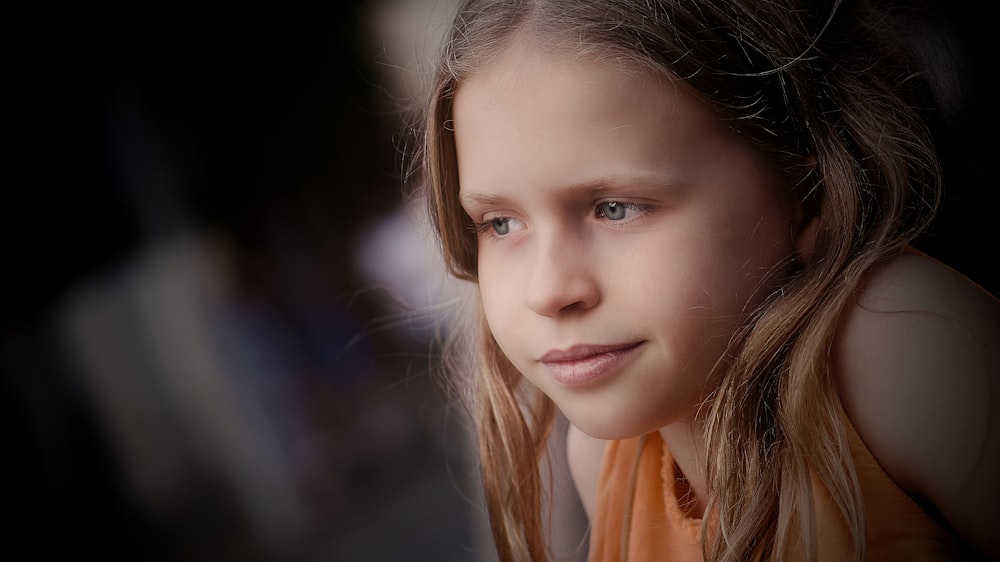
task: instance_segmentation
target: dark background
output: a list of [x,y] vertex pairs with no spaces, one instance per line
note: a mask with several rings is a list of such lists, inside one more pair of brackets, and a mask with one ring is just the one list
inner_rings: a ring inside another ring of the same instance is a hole
[[82,555],[139,560],[485,560],[463,421],[429,374],[432,353],[425,327],[399,316],[400,302],[364,269],[358,254],[378,240],[375,227],[395,224],[403,206],[398,105],[393,98],[392,23],[387,13],[407,2],[353,1],[304,6],[201,8],[170,3],[17,12],[7,19],[7,169],[2,208],[0,322],[3,547],[33,560]]
[[[150,560],[487,560],[462,418],[429,377],[430,342],[424,330],[395,315],[395,301],[359,264],[358,254],[376,226],[392,220],[403,209],[399,125],[376,19],[381,8],[406,2],[350,1],[303,7],[212,9],[173,4],[12,12],[6,19],[6,173],[1,204],[0,424],[4,547],[38,560],[78,554]],[[938,128],[949,184],[941,220],[920,245],[998,294],[995,178],[986,169],[996,153],[992,88],[985,76],[995,65],[984,16],[960,3],[942,4],[940,28],[962,62],[950,112]],[[246,394],[238,407],[178,393],[167,382],[188,376]],[[238,446],[213,463],[213,429],[192,420],[229,422]],[[160,455],[140,473],[122,456],[122,440]],[[139,365],[118,382],[95,379],[94,364]],[[214,311],[203,334],[184,312],[208,301]],[[193,372],[194,358],[207,353],[229,368]],[[110,417],[104,409],[109,395],[132,417]],[[253,455],[263,455],[277,475],[253,471]],[[148,408],[172,412],[171,421],[156,425]],[[217,333],[223,341],[209,345],[201,335]],[[165,355],[178,363],[169,369],[156,362]],[[147,393],[129,394],[121,388],[145,388]],[[122,430],[120,420],[139,420]]]

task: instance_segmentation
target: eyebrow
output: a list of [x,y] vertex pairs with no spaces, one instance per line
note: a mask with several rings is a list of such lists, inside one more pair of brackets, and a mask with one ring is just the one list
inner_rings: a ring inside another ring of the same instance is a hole
[[[677,183],[662,175],[652,174],[642,174],[638,175],[619,175],[597,178],[580,182],[562,185],[557,188],[560,192],[572,194],[583,193],[598,195],[605,192],[619,192],[651,187],[662,188],[667,188]],[[460,195],[460,203],[464,205],[474,203],[486,205],[492,205],[507,202],[508,197],[499,193],[471,191]]]

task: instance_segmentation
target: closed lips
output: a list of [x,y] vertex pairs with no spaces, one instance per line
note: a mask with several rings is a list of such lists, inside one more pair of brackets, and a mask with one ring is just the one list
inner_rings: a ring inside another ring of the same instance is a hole
[[553,350],[548,352],[540,358],[539,362],[546,363],[569,363],[583,360],[604,354],[628,351],[643,343],[641,341],[623,344],[605,345],[579,345],[563,350]]

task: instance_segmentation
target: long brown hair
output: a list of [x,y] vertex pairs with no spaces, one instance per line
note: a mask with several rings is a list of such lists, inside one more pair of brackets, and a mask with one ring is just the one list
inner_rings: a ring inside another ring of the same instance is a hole
[[[781,168],[808,167],[801,192],[806,210],[821,218],[812,253],[751,316],[730,346],[731,362],[705,409],[708,423],[708,502],[704,551],[708,560],[766,560],[796,551],[812,557],[815,546],[810,471],[825,485],[853,535],[857,560],[864,559],[864,513],[829,362],[840,315],[867,272],[876,264],[906,247],[927,227],[940,201],[940,172],[922,110],[930,105],[917,65],[887,9],[874,1],[708,0],[468,0],[461,5],[435,70],[423,122],[419,174],[447,267],[454,276],[475,283],[477,276],[477,243],[471,223],[459,205],[455,142],[450,126],[452,97],[460,83],[519,36],[583,58],[611,59],[678,80]],[[523,380],[496,345],[480,312],[475,373],[461,373],[477,423],[482,473],[491,525],[501,560],[545,560],[542,510],[544,485],[539,470],[555,411],[553,403]]]

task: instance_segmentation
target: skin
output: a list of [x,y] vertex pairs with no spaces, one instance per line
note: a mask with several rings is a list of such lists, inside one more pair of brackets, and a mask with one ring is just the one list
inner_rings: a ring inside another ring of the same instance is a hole
[[928,500],[960,535],[992,560],[1000,560],[1000,544],[996,532],[1000,525],[1000,399],[1000,301],[960,274],[927,256],[911,252],[888,262],[872,274],[854,306],[844,316],[836,352],[836,370],[845,408],[855,427],[884,470],[910,495]]
[[[456,92],[453,112],[462,205],[472,220],[480,225],[478,274],[481,296],[489,327],[503,352],[526,378],[553,399],[575,428],[596,439],[617,439],[659,429],[695,490],[703,497],[703,481],[697,469],[702,447],[698,413],[727,343],[742,317],[771,291],[797,249],[801,210],[789,192],[789,180],[733,134],[705,107],[667,80],[601,63],[577,61],[515,42],[511,49],[463,83]],[[567,352],[577,361],[546,361]],[[612,346],[613,350],[585,348],[579,346]]]

